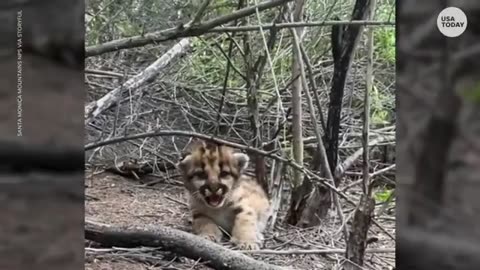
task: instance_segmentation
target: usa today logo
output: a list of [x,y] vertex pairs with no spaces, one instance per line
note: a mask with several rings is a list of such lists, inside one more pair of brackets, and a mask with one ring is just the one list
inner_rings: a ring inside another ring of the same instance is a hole
[[464,12],[460,9],[456,7],[448,7],[441,11],[437,19],[437,26],[440,32],[444,35],[448,37],[457,37],[461,35],[466,29],[467,25],[467,18]]

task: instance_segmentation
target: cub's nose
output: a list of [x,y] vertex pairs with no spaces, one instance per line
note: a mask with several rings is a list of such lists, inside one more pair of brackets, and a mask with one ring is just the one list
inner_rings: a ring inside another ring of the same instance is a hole
[[213,193],[217,193],[221,188],[221,185],[218,183],[212,183],[208,185],[208,189]]

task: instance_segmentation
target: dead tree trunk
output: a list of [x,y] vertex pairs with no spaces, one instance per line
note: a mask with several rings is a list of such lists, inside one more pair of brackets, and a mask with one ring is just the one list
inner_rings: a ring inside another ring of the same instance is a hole
[[[356,46],[363,27],[358,25],[352,25],[346,26],[338,25],[332,27],[332,33],[331,37],[332,47],[332,53],[334,61],[334,69],[326,127],[324,138],[330,168],[331,172],[335,172],[338,162],[338,143],[340,131],[340,123],[342,108],[342,104],[346,79],[350,68]],[[352,15],[352,20],[363,20],[367,17],[370,0],[357,0],[354,7]],[[326,208],[316,212],[326,214],[331,206],[331,192],[325,187],[321,186],[318,190],[319,194],[319,199],[323,202],[320,207]],[[321,166],[319,154],[314,155],[315,170],[324,171]],[[335,178],[337,186],[339,179]]]
[[[340,122],[344,92],[344,88],[353,57],[355,49],[358,43],[363,27],[358,25],[351,25],[347,26],[332,26],[332,53],[334,60],[334,68],[328,113],[325,136],[327,152],[331,171],[335,171],[336,166],[338,162],[338,142],[340,131]],[[368,15],[368,11],[370,0],[357,0],[353,9],[352,20],[365,20]]]
[[[302,103],[302,93],[303,89],[301,76],[300,65],[299,61],[301,61],[301,52],[294,47],[293,48],[292,75],[294,81],[292,85],[292,128],[293,138],[292,142],[293,154],[293,158],[296,163],[303,166],[304,151],[303,144]],[[304,0],[294,0],[293,21],[302,21],[304,5]],[[296,187],[301,186],[303,174],[299,171],[295,171],[293,180]],[[303,30],[301,27],[293,30],[296,31],[298,37],[302,37]]]

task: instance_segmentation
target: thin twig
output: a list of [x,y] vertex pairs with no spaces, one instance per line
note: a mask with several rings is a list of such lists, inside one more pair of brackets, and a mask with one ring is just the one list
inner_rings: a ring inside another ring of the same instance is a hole
[[[194,25],[199,23],[204,15],[205,11],[209,4],[210,4],[211,0],[205,0],[200,7],[194,17],[190,23],[190,25]],[[188,27],[186,28],[191,28],[189,27]]]
[[396,22],[384,21],[372,21],[354,20],[352,21],[329,21],[307,22],[294,22],[274,24],[255,25],[247,26],[241,26],[235,27],[231,26],[225,27],[219,27],[211,29],[207,32],[238,32],[259,31],[262,29],[267,30],[272,28],[276,28],[280,29],[285,28],[315,27],[320,27],[338,25],[351,25],[374,26],[394,27]]

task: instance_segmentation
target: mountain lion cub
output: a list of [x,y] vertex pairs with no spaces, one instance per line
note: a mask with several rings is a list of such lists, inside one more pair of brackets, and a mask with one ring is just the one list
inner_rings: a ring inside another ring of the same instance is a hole
[[220,241],[224,232],[231,236],[231,241],[241,249],[259,249],[263,239],[263,234],[269,214],[270,205],[266,193],[255,180],[243,174],[248,165],[249,158],[246,154],[234,152],[231,148],[199,140],[193,147],[191,152],[176,165],[183,176],[185,187],[189,196],[189,203],[193,218],[193,232],[199,235],[216,242]]

